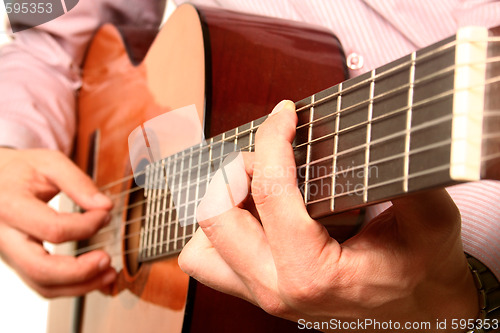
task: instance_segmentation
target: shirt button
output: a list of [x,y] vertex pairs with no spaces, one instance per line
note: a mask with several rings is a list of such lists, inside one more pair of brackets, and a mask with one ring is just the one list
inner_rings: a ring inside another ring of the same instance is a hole
[[348,55],[346,60],[347,62],[347,66],[352,70],[356,70],[361,69],[364,65],[364,57],[354,52]]

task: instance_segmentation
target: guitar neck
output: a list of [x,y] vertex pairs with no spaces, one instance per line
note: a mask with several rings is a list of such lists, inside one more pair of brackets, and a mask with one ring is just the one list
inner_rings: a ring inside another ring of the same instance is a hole
[[[484,178],[498,178],[498,167],[500,160],[500,81],[499,76],[500,40],[496,37],[488,37],[488,30],[480,28],[465,28],[454,36],[382,67],[313,95],[296,103],[298,118],[297,134],[293,145],[296,158],[298,185],[302,192],[308,210],[314,219],[387,200],[412,192]],[[146,217],[141,232],[140,256],[142,261],[149,260],[179,252],[197,229],[195,210],[206,189],[211,175],[220,167],[226,156],[235,151],[253,151],[256,131],[266,116],[233,129],[151,165],[146,176],[152,184],[168,184],[168,191],[164,186],[148,187]]]

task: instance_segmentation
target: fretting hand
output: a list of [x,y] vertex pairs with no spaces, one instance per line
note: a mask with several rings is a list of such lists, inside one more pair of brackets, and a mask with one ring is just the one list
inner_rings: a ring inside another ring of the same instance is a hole
[[[286,102],[260,126],[256,136],[256,152],[244,154],[245,168],[251,179],[251,191],[256,210],[253,214],[241,205],[214,217],[199,222],[201,227],[182,252],[179,261],[181,268],[192,277],[213,288],[245,299],[261,307],[271,314],[292,320],[327,321],[333,318],[344,322],[367,318],[384,322],[429,322],[435,326],[436,319],[477,318],[479,306],[477,292],[463,252],[460,234],[460,215],[455,205],[444,189],[417,194],[393,201],[393,206],[369,223],[355,236],[341,244],[329,236],[327,230],[308,215],[293,173],[283,171],[295,167],[292,146],[297,120],[293,103]],[[203,198],[204,205],[210,205],[210,198]]]

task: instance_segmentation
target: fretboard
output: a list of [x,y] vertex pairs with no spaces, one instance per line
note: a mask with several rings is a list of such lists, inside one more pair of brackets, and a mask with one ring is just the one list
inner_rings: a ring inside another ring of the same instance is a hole
[[[500,91],[498,65],[500,54],[498,38],[487,41],[487,29],[464,29],[457,35],[377,69],[313,95],[296,103],[299,121],[294,146],[296,160],[298,185],[302,192],[308,210],[313,219],[387,200],[407,193],[460,182],[480,179],[485,163],[497,165],[500,158],[500,142],[498,124],[484,133],[483,122],[500,124],[498,94],[494,99],[484,91]],[[262,117],[150,165],[146,174],[146,182],[156,186],[148,186],[146,192],[146,215],[141,229],[140,260],[145,261],[178,253],[192,236],[197,228],[196,207],[203,196],[212,175],[220,166],[226,156],[235,151],[254,151],[255,133],[266,117]]]

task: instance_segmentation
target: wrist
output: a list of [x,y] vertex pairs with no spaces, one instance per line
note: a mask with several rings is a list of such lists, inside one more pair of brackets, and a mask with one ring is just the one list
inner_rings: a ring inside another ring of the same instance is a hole
[[431,328],[428,332],[458,332],[462,333],[467,331],[466,329],[467,323],[474,323],[478,317],[480,305],[476,286],[471,271],[468,266],[465,256],[462,256],[459,261],[458,259],[452,265],[455,269],[452,275],[449,267],[440,266],[439,270],[436,274],[434,278],[428,278],[426,283],[422,285],[418,297],[416,301],[419,305],[421,316],[420,320],[431,324]]

